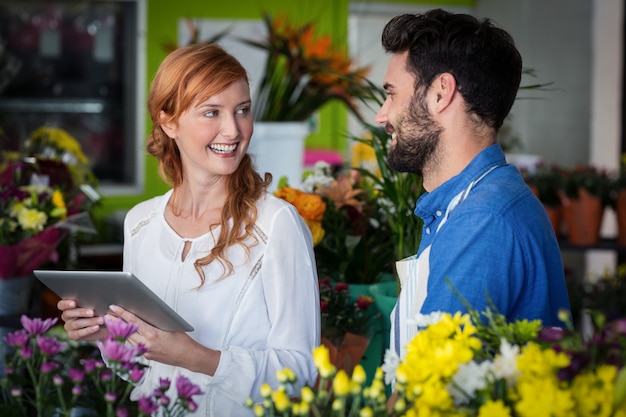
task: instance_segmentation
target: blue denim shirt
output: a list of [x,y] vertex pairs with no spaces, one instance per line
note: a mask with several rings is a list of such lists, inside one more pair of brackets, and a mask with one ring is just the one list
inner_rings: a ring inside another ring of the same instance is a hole
[[[484,150],[460,173],[432,191],[421,196],[416,205],[415,213],[425,221],[418,255],[430,245],[430,269],[426,297],[420,313],[427,314],[434,311],[467,311],[465,302],[481,313],[487,308],[490,300],[507,319],[541,319],[544,325],[564,326],[557,316],[560,308],[570,309],[560,249],[550,222],[543,207],[527,186],[517,168],[506,164],[504,155],[499,145],[492,145]],[[437,231],[451,200],[494,165],[498,166],[475,184],[463,202],[450,212],[445,224]]]

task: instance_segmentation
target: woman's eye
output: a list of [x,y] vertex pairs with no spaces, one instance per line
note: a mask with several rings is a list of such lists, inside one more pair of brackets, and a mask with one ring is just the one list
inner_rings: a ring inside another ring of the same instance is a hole
[[244,107],[237,110],[237,113],[240,114],[244,115],[249,113],[250,109],[249,107]]
[[216,117],[218,115],[218,111],[216,110],[211,110],[206,112],[203,114],[207,117]]

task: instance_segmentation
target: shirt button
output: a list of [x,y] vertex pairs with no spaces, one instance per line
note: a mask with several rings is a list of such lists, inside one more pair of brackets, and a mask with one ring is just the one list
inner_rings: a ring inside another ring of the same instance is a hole
[[438,216],[438,217],[442,215],[443,214],[442,211],[438,210],[436,212],[436,216]]
[[426,234],[430,235],[428,234],[430,234],[430,229],[428,226],[426,229]]

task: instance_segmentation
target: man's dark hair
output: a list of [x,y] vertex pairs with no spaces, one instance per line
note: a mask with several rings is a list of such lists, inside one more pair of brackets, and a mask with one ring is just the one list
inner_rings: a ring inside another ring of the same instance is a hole
[[502,29],[495,27],[488,18],[481,21],[467,14],[454,14],[437,8],[423,14],[407,14],[396,16],[387,23],[382,34],[382,45],[387,52],[400,53],[408,50],[407,70],[415,74],[416,80],[415,91],[421,91],[429,86],[437,75],[447,72],[455,77],[459,90],[467,104],[469,112],[476,114],[489,126],[499,129],[513,104],[520,84],[522,69],[522,58],[515,46],[512,37]]

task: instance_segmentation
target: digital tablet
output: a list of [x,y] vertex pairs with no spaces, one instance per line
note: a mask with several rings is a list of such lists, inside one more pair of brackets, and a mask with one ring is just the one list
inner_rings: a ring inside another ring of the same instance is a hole
[[96,315],[101,316],[107,313],[111,304],[119,305],[157,328],[167,331],[194,331],[193,327],[134,275],[128,272],[109,271],[53,270],[34,270],[34,275],[44,284],[60,297],[64,299],[75,299],[79,306],[94,309]]

